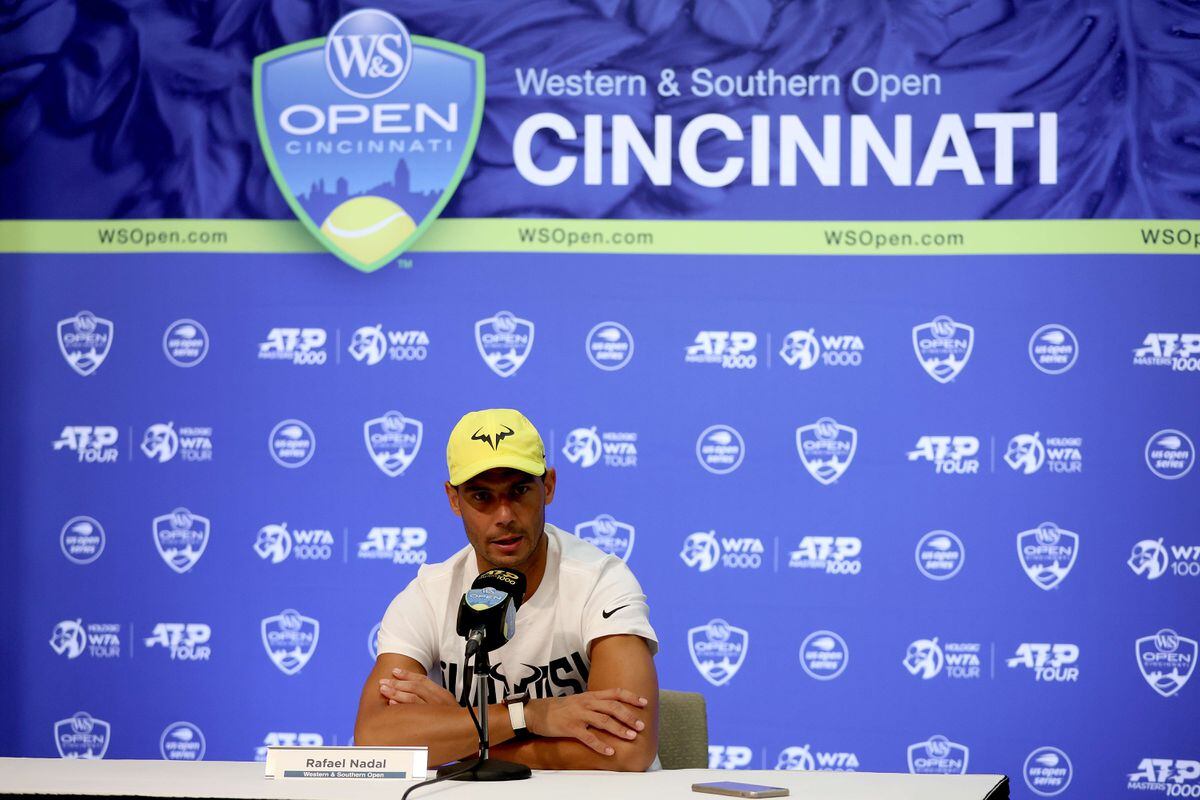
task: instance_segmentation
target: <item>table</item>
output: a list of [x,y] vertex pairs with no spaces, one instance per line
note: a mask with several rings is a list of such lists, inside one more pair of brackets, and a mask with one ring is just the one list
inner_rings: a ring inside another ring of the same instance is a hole
[[[623,800],[716,800],[718,796],[691,792],[693,782],[735,781],[787,787],[797,800],[1008,800],[1008,779],[1000,775],[944,776],[857,772],[722,771],[693,769],[637,773],[586,771],[536,771],[530,780],[485,784],[444,782],[416,790],[411,799],[466,800],[479,797],[488,800],[607,800],[614,797]],[[398,781],[268,780],[263,777],[264,764],[252,762],[170,762],[158,760],[85,760],[0,758],[0,794],[157,797],[168,798],[278,798],[282,800],[337,800],[381,798],[396,800],[411,783]]]

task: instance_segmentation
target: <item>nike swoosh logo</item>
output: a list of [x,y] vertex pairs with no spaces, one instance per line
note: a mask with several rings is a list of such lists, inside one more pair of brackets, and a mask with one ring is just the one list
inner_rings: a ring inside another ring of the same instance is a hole
[[602,611],[602,618],[607,619],[617,612],[626,607],[630,604],[626,604],[617,607],[609,611]]

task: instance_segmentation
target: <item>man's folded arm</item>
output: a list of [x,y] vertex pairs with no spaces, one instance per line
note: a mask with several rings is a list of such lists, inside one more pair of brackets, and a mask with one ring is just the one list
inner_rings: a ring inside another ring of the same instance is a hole
[[[588,693],[619,689],[631,692],[634,697],[648,700],[644,708],[623,702],[622,716],[642,724],[633,739],[591,726],[584,735],[594,735],[603,749],[611,749],[612,755],[603,754],[574,738],[536,736],[528,739],[509,741],[492,748],[492,755],[540,769],[579,769],[644,771],[654,762],[658,747],[658,681],[651,651],[646,641],[639,636],[624,634],[603,637],[592,641]],[[570,698],[533,699],[526,708],[527,725],[534,732],[539,714],[550,705]]]
[[[355,728],[356,745],[395,746],[427,746],[429,750],[429,764],[436,765],[478,754],[478,735],[467,709],[458,705],[449,693],[427,681],[411,681],[412,688],[423,695],[400,699],[392,704],[380,691],[381,680],[392,679],[396,668],[422,676],[426,675],[425,667],[410,657],[393,653],[381,653],[363,688]],[[502,742],[514,736],[506,708],[498,704],[489,707],[489,737],[492,742]]]

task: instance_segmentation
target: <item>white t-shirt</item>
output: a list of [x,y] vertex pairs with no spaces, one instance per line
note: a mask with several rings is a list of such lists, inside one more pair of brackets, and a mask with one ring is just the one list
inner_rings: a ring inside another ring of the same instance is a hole
[[[633,634],[645,638],[653,653],[657,652],[657,637],[649,622],[647,600],[636,578],[622,560],[547,523],[545,530],[548,542],[547,563],[543,579],[533,596],[517,610],[515,637],[490,654],[491,677],[488,703],[502,702],[505,696],[527,692],[532,697],[561,696],[585,692],[590,669],[589,646],[597,638],[618,634]],[[379,652],[405,655],[422,664],[430,678],[446,687],[464,707],[471,702],[471,681],[463,682],[464,639],[455,632],[459,602],[479,573],[473,548],[469,545],[444,562],[422,566],[416,578],[391,602],[382,621],[378,637]]]

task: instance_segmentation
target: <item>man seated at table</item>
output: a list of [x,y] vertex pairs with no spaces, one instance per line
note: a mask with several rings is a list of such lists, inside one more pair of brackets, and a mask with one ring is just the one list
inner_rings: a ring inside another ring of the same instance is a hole
[[492,669],[488,684],[490,756],[541,769],[596,769],[645,771],[656,761],[658,689],[653,657],[658,646],[641,586],[623,561],[545,522],[545,507],[553,501],[557,473],[546,465],[543,441],[531,422],[514,409],[492,409],[467,413],[452,430],[447,448],[449,478],[444,487],[452,511],[462,519],[469,545],[442,563],[421,566],[416,578],[390,603],[380,627],[378,659],[363,688],[354,732],[358,745],[428,745],[430,765],[476,755],[479,739],[466,707],[473,700],[470,683],[464,680],[464,639],[455,632],[460,599],[481,571],[497,567],[524,572],[528,588],[516,618],[516,637],[491,653]]

